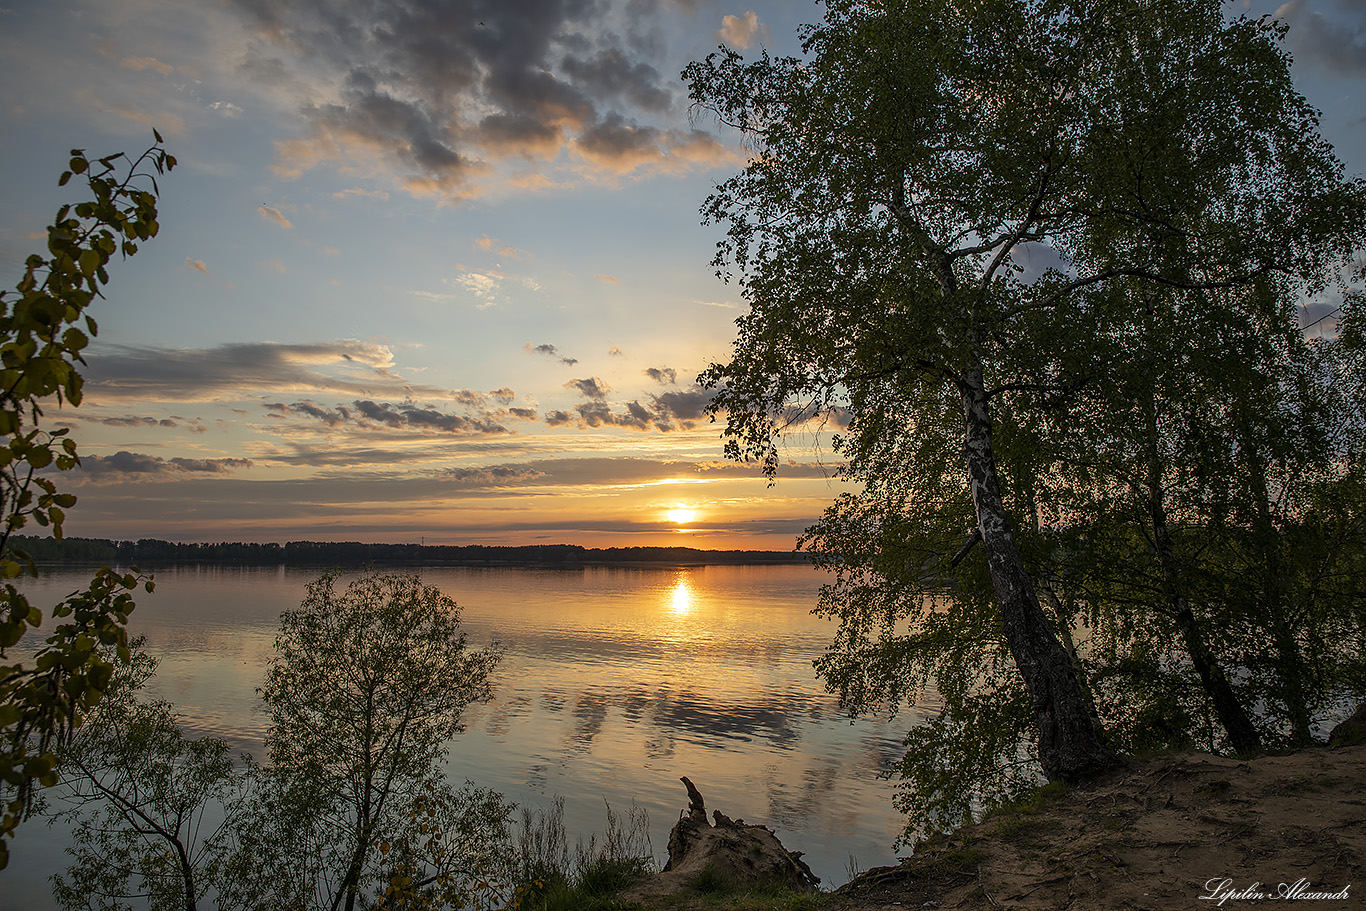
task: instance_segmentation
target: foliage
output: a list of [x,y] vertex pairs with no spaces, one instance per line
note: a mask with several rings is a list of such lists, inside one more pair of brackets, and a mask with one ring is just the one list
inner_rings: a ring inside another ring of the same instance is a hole
[[50,817],[72,823],[72,845],[66,850],[75,859],[65,875],[53,876],[53,896],[63,908],[118,909],[140,907],[169,910],[191,908],[217,884],[235,811],[250,783],[254,767],[235,765],[228,742],[215,738],[185,739],[173,706],[164,700],[141,701],[136,692],[154,672],[155,660],[137,650],[130,665],[121,667],[105,696],[60,754],[61,782],[50,798]]
[[409,807],[406,825],[399,829],[397,842],[380,841],[378,848],[389,871],[384,880],[388,881],[378,907],[430,911],[438,909],[465,909],[479,911],[519,907],[519,894],[508,886],[512,873],[512,855],[508,821],[514,808],[495,792],[479,789],[469,782],[458,791],[452,791],[444,783],[427,785],[424,792]]
[[334,573],[312,582],[300,609],[286,613],[262,694],[272,714],[267,740],[272,765],[237,764],[222,739],[184,737],[171,704],[138,699],[137,691],[153,672],[154,662],[134,646],[129,666],[119,668],[105,698],[61,753],[62,786],[54,792],[52,815],[74,823],[73,866],[53,883],[63,907],[124,908],[136,897],[156,908],[189,908],[209,894],[221,909],[380,907],[389,908],[504,907],[514,875],[508,823],[513,807],[492,790],[448,786],[439,768],[466,705],[489,696],[489,676],[501,653],[496,649],[468,650],[455,603],[415,577],[368,573],[338,592]]
[[81,149],[72,150],[68,169],[58,180],[63,187],[77,174],[85,178],[92,200],[61,207],[47,230],[47,253],[30,255],[14,292],[0,292],[0,498],[5,512],[0,531],[0,703],[0,802],[0,870],[8,863],[8,840],[31,809],[35,787],[54,782],[55,750],[97,700],[112,676],[113,664],[97,647],[110,646],[116,659],[126,661],[124,623],[134,603],[128,593],[141,586],[151,591],[151,578],[101,569],[85,592],[75,593],[52,610],[63,622],[53,629],[32,664],[8,661],[7,652],[42,624],[42,613],[11,581],[26,571],[36,573],[33,561],[11,544],[11,536],[31,520],[60,540],[66,513],[76,497],[59,492],[51,473],[73,469],[78,463],[75,444],[64,428],[48,431],[39,426],[46,400],[81,404],[83,351],[98,329],[87,310],[109,279],[107,268],[116,254],[128,257],[157,233],[156,178],[176,165],[155,134],[156,144],[125,166],[122,153],[90,161]]
[[[1345,435],[1342,413],[1361,410],[1360,373],[1317,369],[1297,325],[1296,302],[1326,292],[1344,296],[1348,328],[1366,235],[1366,187],[1344,178],[1308,104],[1293,89],[1277,23],[1226,16],[1216,0],[1090,4],[1076,0],[880,3],[829,0],[825,22],[806,29],[803,58],[746,60],[725,48],[685,71],[696,104],[742,132],[755,153],[747,168],[714,191],[702,213],[726,229],[714,262],[720,275],[738,280],[749,303],[731,359],[703,374],[727,420],[727,453],[777,473],[783,436],[823,418],[849,424],[833,443],[857,492],[839,497],[802,543],[833,576],[818,607],[841,625],[818,670],[851,712],[942,698],[939,717],[909,735],[902,805],[928,824],[953,824],[981,799],[1002,800],[1035,778],[1028,742],[1050,779],[1105,765],[1105,751],[1086,743],[1087,717],[1104,719],[1112,741],[1125,748],[1201,740],[1242,751],[1278,731],[1296,737],[1360,670],[1330,671],[1361,637],[1361,615],[1348,604],[1361,504],[1340,499],[1354,488],[1355,444],[1313,446]],[[1327,564],[1295,542],[1312,540],[1313,504],[1336,494],[1339,510]],[[1314,651],[1314,642],[1331,630],[1345,647]],[[1265,705],[1273,720],[1253,727],[1251,704]]]
[[[402,822],[419,804],[438,813],[445,798],[430,803],[439,764],[467,706],[491,697],[489,677],[502,654],[497,647],[469,650],[456,603],[417,577],[369,572],[351,581],[343,592],[336,587],[340,576],[329,572],[311,584],[299,609],[285,612],[261,696],[272,716],[267,741],[271,780],[263,790],[263,813],[242,837],[262,843],[274,833],[293,848],[263,843],[264,853],[300,869],[269,875],[289,880],[303,890],[296,898],[303,907],[350,908],[387,882],[378,845],[402,843]],[[421,851],[411,842],[412,861],[446,866],[452,857]],[[446,835],[464,837],[460,825],[442,825]],[[497,800],[483,795],[478,799],[494,811]]]

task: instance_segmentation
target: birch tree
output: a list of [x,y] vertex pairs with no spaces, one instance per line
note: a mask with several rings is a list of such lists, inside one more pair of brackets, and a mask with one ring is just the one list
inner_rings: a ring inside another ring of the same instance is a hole
[[[977,720],[1021,708],[1037,740],[1034,755],[1048,779],[1074,781],[1096,774],[1116,761],[1096,718],[1050,579],[1040,576],[1046,542],[1031,526],[1052,465],[1041,451],[1043,416],[1091,384],[1104,383],[1134,336],[1086,337],[1096,300],[1123,302],[1150,290],[1225,296],[1235,309],[1255,282],[1272,286],[1280,297],[1318,293],[1350,260],[1363,235],[1363,196],[1317,133],[1315,111],[1292,89],[1280,25],[1268,20],[1228,19],[1216,0],[1085,2],[1078,0],[872,2],[828,0],[825,21],[805,30],[802,58],[746,60],[725,48],[684,71],[698,109],[739,130],[754,154],[748,166],[713,192],[702,212],[726,230],[715,260],[719,275],[738,281],[748,302],[731,359],[703,373],[726,417],[727,452],[777,473],[782,433],[802,418],[847,408],[853,423],[834,443],[859,491],[839,499],[805,543],[838,576],[821,603],[842,625],[822,672],[850,707],[911,697],[930,682],[951,695],[938,722],[946,743]],[[977,771],[1019,762],[1008,734],[985,751]],[[937,605],[923,599],[948,587],[953,596]]]

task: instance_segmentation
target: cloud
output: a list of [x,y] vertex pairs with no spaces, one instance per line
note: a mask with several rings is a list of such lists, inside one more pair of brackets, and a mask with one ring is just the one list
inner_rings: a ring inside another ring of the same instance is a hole
[[[529,162],[553,163],[589,131],[620,122],[672,116],[682,95],[671,64],[661,69],[666,31],[644,17],[662,15],[665,4],[632,0],[628,4],[569,0],[529,0],[511,5],[476,0],[420,0],[399,4],[374,0],[340,5],[322,0],[227,0],[247,21],[257,40],[245,70],[275,88],[293,86],[302,125],[297,135],[277,145],[277,173],[292,178],[321,165],[384,177],[412,193],[456,202],[479,195],[496,165]],[[614,174],[624,165],[599,138],[585,143],[592,163],[608,162]],[[691,11],[692,4],[674,1],[673,6]]]
[[531,258],[529,253],[509,245],[503,244],[486,235],[482,235],[473,242],[476,247],[485,251],[494,252],[496,247],[496,254],[500,257],[521,261]]
[[619,284],[619,279],[615,276],[608,274],[598,274],[594,276],[597,280],[606,284]]
[[578,360],[574,358],[560,355],[555,345],[548,344],[544,344],[533,346],[528,342],[523,345],[523,350],[530,354],[542,354],[558,358],[563,365],[572,366],[577,364]]
[[751,9],[739,16],[729,15],[723,16],[722,27],[716,34],[717,40],[736,48],[747,49],[757,42],[764,44],[768,43],[771,37],[767,26],[760,22],[756,12]]
[[240,469],[251,467],[254,463],[248,459],[233,458],[199,459],[177,457],[168,460],[157,456],[121,450],[110,456],[82,455],[78,471],[97,479],[113,476],[135,475],[162,478],[184,477],[188,475],[229,475]]
[[86,394],[94,402],[104,404],[122,401],[200,401],[220,399],[245,400],[262,393],[278,395],[324,391],[369,397],[378,394],[409,395],[440,399],[450,394],[448,389],[411,384],[394,372],[393,352],[386,346],[352,339],[315,344],[283,345],[268,342],[224,345],[206,349],[180,349],[103,345],[89,349]]
[[662,417],[683,422],[695,422],[707,417],[714,393],[695,387],[689,391],[669,392],[664,393],[655,398],[655,409]]
[[99,106],[104,107],[130,120],[169,135],[182,135],[185,129],[184,120],[180,116],[163,111],[156,113],[150,113],[143,109],[112,103],[98,102]]
[[613,111],[604,119],[588,128],[574,141],[573,146],[578,153],[601,168],[617,174],[623,174],[645,165],[659,162],[666,155],[662,146],[666,133],[653,127],[641,126]]
[[140,72],[150,69],[163,76],[169,75],[174,70],[173,66],[151,57],[128,57],[120,60],[120,65],[128,69]]
[[468,489],[493,488],[521,485],[539,480],[545,477],[545,472],[533,467],[524,465],[496,465],[487,467],[443,469],[435,473],[435,477],[448,483],[452,487]]
[[590,94],[600,98],[624,98],[640,109],[658,112],[667,111],[673,104],[673,96],[662,87],[660,74],[655,67],[645,62],[632,60],[621,48],[612,47],[600,51],[592,57],[565,56],[561,64],[565,72],[575,84],[588,90]]
[[287,405],[283,403],[268,404],[264,406],[268,411],[276,415],[283,416],[292,412],[300,414],[320,420],[329,427],[335,427],[346,423],[351,420],[352,415],[349,409],[339,406],[333,410],[327,409],[308,401],[303,401]]
[[501,278],[490,274],[475,272],[469,272],[455,278],[454,282],[467,290],[481,301],[476,305],[480,309],[486,309],[494,305],[497,301],[497,296],[501,286]]
[[433,405],[420,405],[410,401],[396,404],[365,399],[328,409],[310,401],[301,401],[287,405],[282,402],[268,403],[263,406],[271,417],[283,418],[291,414],[319,420],[330,429],[346,425],[363,429],[377,427],[382,429],[472,435],[496,435],[512,433],[500,421],[510,417],[526,420],[535,420],[535,409],[489,409],[484,395],[468,390],[458,390],[452,395],[456,403],[467,408],[465,413],[443,411]]
[[656,368],[652,367],[643,371],[644,375],[649,377],[656,382],[662,385],[672,385],[677,383],[677,373],[672,367]]
[[258,207],[258,212],[263,219],[274,222],[282,228],[289,229],[293,227],[292,222],[287,218],[276,208],[263,204]]
[[184,263],[191,268],[205,275],[209,275],[209,272],[206,265],[202,259],[193,259],[187,256]]
[[616,346],[611,346],[607,352],[609,356],[616,357],[624,357],[625,355],[623,350]]
[[229,102],[219,101],[208,104],[209,109],[218,112],[224,116],[230,118],[235,118],[239,116],[243,113],[242,109],[237,105]]
[[565,384],[565,388],[572,388],[577,390],[583,395],[595,399],[603,399],[610,391],[610,387],[598,377],[571,380]]
[[1276,9],[1275,17],[1286,21],[1290,27],[1286,40],[1295,55],[1296,63],[1307,62],[1343,76],[1352,77],[1366,74],[1366,5],[1358,0],[1341,0],[1334,6],[1342,16],[1326,16],[1321,9],[1310,10],[1308,0],[1292,0]]
[[[586,380],[573,380],[565,386],[576,389],[589,400],[574,406],[573,412],[559,411],[546,414],[545,422],[552,426],[571,424],[588,428],[615,427],[643,431],[671,432],[691,429],[708,416],[708,412],[714,393],[696,387],[686,390],[673,391],[650,397],[647,404],[635,399],[615,407],[606,400],[611,388],[597,378]],[[667,377],[673,371],[668,368],[659,369],[660,377]]]
[[176,428],[178,425],[176,421],[171,419],[128,415],[130,416],[104,418],[99,421],[100,424],[107,426]]
[[390,197],[390,193],[380,190],[368,190],[360,188],[347,188],[333,194],[334,198],[342,199],[359,197],[373,199],[380,201],[387,201]]

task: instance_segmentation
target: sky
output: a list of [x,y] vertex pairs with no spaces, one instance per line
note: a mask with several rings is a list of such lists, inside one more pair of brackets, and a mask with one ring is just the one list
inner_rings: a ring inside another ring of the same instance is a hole
[[[701,225],[698,210],[711,188],[744,165],[745,148],[690,109],[679,71],[722,44],[744,52],[797,53],[799,24],[820,19],[819,4],[794,0],[0,0],[0,286],[12,287],[59,205],[80,197],[55,185],[69,149],[139,153],[158,129],[180,165],[160,183],[161,235],[112,269],[107,296],[92,307],[101,332],[88,354],[86,398],[79,408],[48,408],[48,422],[72,428],[83,462],[62,483],[80,498],[66,522],[67,535],[200,541],[344,540],[462,544],[675,545],[786,550],[840,491],[827,432],[794,437],[777,485],[769,486],[755,466],[726,462],[697,374],[728,357],[742,298],[709,267],[719,229]],[[1353,175],[1366,171],[1366,0],[1235,1],[1228,12],[1285,18],[1298,88],[1322,112],[1322,130]]]

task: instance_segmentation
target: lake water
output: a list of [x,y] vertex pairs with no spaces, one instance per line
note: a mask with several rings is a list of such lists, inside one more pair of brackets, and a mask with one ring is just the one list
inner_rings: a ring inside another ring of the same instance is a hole
[[[834,624],[810,615],[822,576],[806,566],[532,569],[443,568],[422,570],[422,578],[459,602],[472,646],[501,641],[507,654],[495,675],[495,699],[466,713],[467,730],[451,746],[449,775],[500,791],[518,803],[541,807],[562,794],[570,838],[603,829],[605,800],[618,810],[634,802],[649,812],[655,854],[662,860],[669,830],[688,801],[678,776],[694,780],[711,808],[774,829],[789,850],[800,850],[828,888],[846,881],[851,854],[861,868],[893,862],[890,846],[904,823],[890,805],[894,785],[878,773],[902,754],[901,737],[912,717],[850,723],[814,676],[812,665],[833,636]],[[157,571],[155,594],[140,594],[129,629],[147,637],[148,651],[161,660],[149,691],[178,705],[190,735],[212,734],[260,757],[267,719],[254,694],[270,656],[280,611],[297,606],[315,571],[289,568],[178,567]],[[35,820],[21,827],[8,871],[0,872],[0,909],[52,907],[45,878],[65,867],[64,836]],[[89,571],[64,570],[24,585],[34,602],[46,607],[87,582]]]

